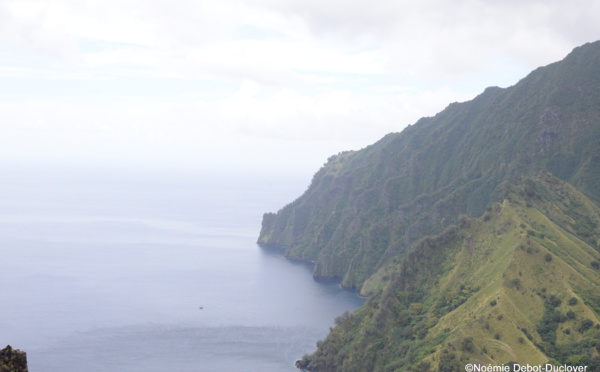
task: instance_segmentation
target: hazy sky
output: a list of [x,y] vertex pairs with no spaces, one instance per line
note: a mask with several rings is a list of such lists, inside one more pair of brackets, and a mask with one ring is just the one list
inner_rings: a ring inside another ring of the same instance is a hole
[[365,1],[339,0],[170,1],[164,0],[0,0],[0,161],[4,163],[176,166],[201,166],[205,165],[276,168],[284,164],[316,170],[332,153],[365,147],[390,132],[399,131],[423,116],[432,116],[451,102],[469,100],[488,86],[510,87],[534,68],[562,59],[574,47],[600,38],[600,2],[593,0],[491,1],[463,0]]

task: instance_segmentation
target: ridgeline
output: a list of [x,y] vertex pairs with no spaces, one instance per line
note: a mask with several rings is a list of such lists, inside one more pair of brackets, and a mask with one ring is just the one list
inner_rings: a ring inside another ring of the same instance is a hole
[[562,61],[535,70],[517,84],[506,89],[488,88],[472,101],[452,104],[434,117],[422,119],[398,133],[389,134],[376,143],[362,150],[342,153],[332,157],[315,175],[307,191],[296,200],[276,213],[265,213],[258,243],[284,247],[288,257],[315,262],[314,276],[340,278],[344,287],[361,289],[366,280],[382,267],[403,257],[409,246],[425,236],[440,233],[444,228],[457,223],[459,216],[479,217],[491,203],[502,201],[502,185],[504,181],[516,184],[524,176],[534,176],[543,169],[575,186],[594,202],[600,201],[600,41],[577,48]]
[[336,326],[324,341],[319,341],[317,352],[297,362],[299,368],[317,371],[463,371],[466,364],[498,365],[516,363],[534,365],[546,364],[588,366],[587,371],[600,371],[600,252],[595,244],[600,238],[600,208],[571,186],[544,172],[538,178],[525,180],[519,187],[509,187],[504,202],[492,205],[479,219],[465,219],[438,235],[422,239],[412,247],[403,261],[392,274],[388,285],[352,314],[345,314],[336,319]]
[[352,314],[342,314],[325,340],[317,342],[317,351],[297,361],[297,368],[318,371],[460,371],[469,363],[497,365],[515,363],[535,365],[547,363],[588,366],[587,371],[600,371],[600,142],[600,41],[577,47],[564,60],[537,69],[509,89],[489,88],[470,102],[452,104],[435,116],[422,119],[398,133],[392,133],[364,149],[336,154],[316,173],[306,193],[276,213],[265,213],[258,243],[284,247],[287,257],[315,262],[314,276],[341,278],[343,287],[359,289],[370,300]]

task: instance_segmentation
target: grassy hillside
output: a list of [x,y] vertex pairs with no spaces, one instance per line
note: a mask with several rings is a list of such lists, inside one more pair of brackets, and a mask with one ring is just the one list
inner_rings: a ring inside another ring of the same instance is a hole
[[480,216],[489,205],[502,200],[503,182],[518,183],[523,176],[535,176],[540,170],[546,170],[575,186],[594,202],[600,202],[600,59],[600,41],[576,49],[562,61],[537,69],[517,84],[507,89],[489,88],[472,101],[452,104],[434,117],[424,118],[399,133],[389,134],[378,142],[360,151],[342,153],[331,157],[322,169],[317,172],[308,190],[299,198],[276,213],[265,213],[258,243],[285,247],[287,256],[315,262],[315,276],[340,277],[344,286],[359,288],[370,278],[370,290],[377,288],[382,278],[371,277],[383,267],[389,268],[405,255],[408,247],[423,237],[442,232],[446,227],[457,223],[461,214],[471,217]]
[[336,326],[324,341],[320,341],[315,355],[305,356],[298,366],[314,371],[463,371],[466,363],[505,364],[512,362],[534,365],[547,363],[585,365],[588,371],[600,371],[600,209],[576,189],[543,171],[538,177],[525,179],[519,187],[505,186],[503,202],[488,208],[480,218],[469,220],[465,218],[439,235],[426,238],[413,245],[403,261],[387,272],[391,277],[383,289],[371,296],[367,304],[351,314],[345,314],[336,319]]

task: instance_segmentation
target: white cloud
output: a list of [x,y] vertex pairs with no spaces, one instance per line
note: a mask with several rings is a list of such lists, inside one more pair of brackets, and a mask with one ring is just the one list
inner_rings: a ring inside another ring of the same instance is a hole
[[179,162],[211,161],[211,154],[219,154],[223,162],[249,161],[253,156],[266,161],[269,147],[297,150],[280,158],[302,162],[299,153],[303,146],[321,146],[308,152],[316,158],[342,150],[363,147],[391,131],[397,131],[421,117],[434,114],[451,102],[469,99],[490,85],[510,86],[536,66],[559,60],[575,46],[595,39],[600,33],[600,26],[593,17],[600,12],[600,5],[591,0],[561,1],[418,0],[365,2],[298,0],[215,1],[117,0],[4,0],[0,5],[0,125],[2,132],[0,157],[6,158],[109,159],[114,162],[125,157],[142,163],[146,159]]
[[337,44],[342,43],[357,50],[375,46],[387,60],[386,68],[393,73],[432,74],[438,79],[448,75],[471,73],[475,69],[483,69],[490,59],[498,55],[504,55],[516,60],[525,60],[530,68],[551,62],[561,57],[575,46],[594,39],[600,32],[600,26],[592,19],[599,9],[598,3],[588,0],[580,0],[569,4],[559,1],[514,1],[506,2],[475,0],[424,0],[364,2],[301,0],[274,1],[266,0],[262,2],[288,16],[298,16],[305,20],[316,39],[324,39]]
[[[404,126],[415,121],[425,112],[433,113],[443,108],[448,102],[460,98],[446,87],[417,94],[401,90],[395,94],[374,100],[347,90],[326,92],[315,96],[303,95],[287,88],[265,96],[257,82],[244,81],[236,93],[224,99],[188,103],[166,102],[149,99],[132,99],[106,101],[101,105],[48,101],[28,101],[0,105],[3,118],[3,135],[0,141],[0,156],[16,159],[41,158],[63,161],[99,161],[140,163],[145,159],[157,163],[213,163],[215,157],[226,163],[233,164],[247,161],[244,157],[263,156],[264,150],[248,143],[282,143],[303,142],[307,144],[330,142],[330,146],[312,150],[312,154],[302,156],[316,166],[329,154],[348,149],[359,148],[377,140],[384,133],[401,130]],[[282,152],[278,156],[279,160],[299,161],[297,153]]]

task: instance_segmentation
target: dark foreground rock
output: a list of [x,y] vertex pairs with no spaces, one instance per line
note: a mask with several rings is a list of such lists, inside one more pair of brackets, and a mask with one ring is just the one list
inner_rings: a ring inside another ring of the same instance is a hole
[[26,353],[22,351],[14,349],[9,345],[0,351],[0,372],[28,372],[27,361]]

